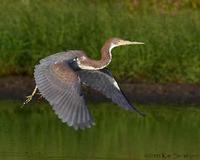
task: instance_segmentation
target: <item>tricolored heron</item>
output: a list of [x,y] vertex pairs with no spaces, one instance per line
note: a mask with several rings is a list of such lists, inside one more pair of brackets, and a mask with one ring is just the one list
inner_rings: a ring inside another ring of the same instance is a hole
[[124,45],[145,44],[141,42],[133,42],[125,40],[118,38],[111,38],[105,42],[101,50],[101,56],[100,60],[95,60],[88,58],[83,51],[76,50],[72,50],[67,52],[62,52],[51,55],[41,60],[39,64],[35,66],[34,75],[36,86],[31,96],[28,96],[24,104],[28,103],[34,95],[37,89],[38,89],[41,94],[53,107],[53,109],[60,119],[76,129],[83,129],[87,127],[91,127],[94,123],[89,111],[88,111],[83,94],[81,90],[81,86],[84,85],[96,90],[100,92],[115,103],[127,110],[137,111],[136,112],[143,116],[144,114],[131,104],[125,96],[119,87],[117,83],[111,74],[111,72],[106,68],[112,60],[111,50],[115,47]]

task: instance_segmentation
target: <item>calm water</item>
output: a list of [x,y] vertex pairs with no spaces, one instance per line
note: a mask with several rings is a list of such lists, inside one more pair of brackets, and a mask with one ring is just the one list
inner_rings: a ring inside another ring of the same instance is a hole
[[90,104],[90,108],[96,123],[93,128],[82,131],[76,131],[62,123],[55,115],[47,103],[35,103],[30,105],[23,109],[20,108],[20,102],[6,101],[0,101],[0,160],[45,160],[82,159],[80,160],[89,159],[93,160],[98,159],[109,159],[158,160],[162,159],[175,160],[185,160],[189,159],[196,160],[200,159],[200,106],[192,107],[181,106],[177,107],[173,106],[143,106],[139,105],[139,108],[147,114],[147,117],[143,118],[134,113],[125,111],[110,103],[98,104]]

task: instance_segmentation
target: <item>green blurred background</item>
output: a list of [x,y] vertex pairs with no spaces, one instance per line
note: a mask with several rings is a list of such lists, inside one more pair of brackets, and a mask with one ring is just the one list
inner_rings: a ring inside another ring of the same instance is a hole
[[184,105],[180,106],[173,105],[169,106],[163,105],[137,105],[148,115],[145,118],[133,113],[125,111],[119,107],[110,103],[89,103],[89,108],[95,120],[96,125],[89,129],[77,131],[61,122],[54,113],[48,104],[40,103],[32,104],[23,109],[18,107],[22,104],[17,101],[0,101],[0,143],[0,159],[5,160],[100,160],[175,160],[200,160],[200,113],[199,106],[189,106]]
[[200,4],[200,0],[169,0],[165,1],[151,0],[76,0],[47,0],[43,1],[37,0],[1,0],[0,11],[0,75],[19,74],[28,75],[32,75],[34,65],[42,58],[53,53],[75,49],[84,50],[91,58],[99,58],[100,54],[100,48],[107,39],[111,37],[119,37],[125,39],[145,42],[145,46],[138,46],[122,47],[118,48],[113,51],[113,60],[110,66],[118,80],[130,82],[163,82],[190,83],[200,83],[200,77]]
[[[200,92],[194,88],[200,84],[200,0],[194,0],[68,0],[0,0],[0,97],[11,97],[12,92],[22,96],[32,90],[35,84],[28,84],[35,82],[30,78],[33,74],[34,65],[42,58],[55,53],[74,49],[84,50],[88,56],[96,59],[100,58],[100,50],[105,41],[111,37],[118,37],[129,40],[146,42],[144,46],[134,46],[120,47],[113,50],[113,59],[110,67],[115,77],[120,83],[143,84],[186,84],[187,91],[183,95],[190,98],[190,103],[196,95],[197,100]],[[135,104],[139,108],[148,115],[144,119],[135,113],[125,111],[110,102],[88,102],[89,108],[97,125],[84,131],[76,131],[59,120],[47,103],[35,101],[24,108],[20,108],[22,101],[4,100],[0,99],[0,160],[64,160],[68,159],[93,160],[97,159],[130,160],[200,160],[200,113],[199,104],[194,105],[182,104]],[[157,86],[158,92],[147,86],[141,91],[148,94],[150,88],[153,99],[157,100],[156,93],[160,92],[166,97],[166,91]],[[178,95],[181,103],[186,101]],[[188,84],[192,85],[192,90],[188,89]],[[11,86],[22,89],[16,91]],[[168,98],[174,98],[168,92]],[[182,92],[177,85],[176,89]],[[169,88],[173,91],[173,86]],[[169,99],[161,97],[167,101]]]

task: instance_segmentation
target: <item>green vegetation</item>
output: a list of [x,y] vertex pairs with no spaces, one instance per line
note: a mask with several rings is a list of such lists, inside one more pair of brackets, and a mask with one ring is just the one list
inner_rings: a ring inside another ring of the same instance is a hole
[[84,50],[90,57],[99,58],[99,50],[106,39],[110,37],[120,37],[126,39],[146,42],[144,46],[135,46],[123,47],[113,50],[113,60],[110,66],[116,78],[122,81],[159,82],[200,83],[200,14],[199,7],[200,5],[198,0],[193,0],[173,1],[173,3],[169,1],[160,3],[152,0],[148,1],[130,0],[107,0],[89,0],[85,1],[79,0],[48,0],[44,1],[36,0],[32,1],[28,0],[2,0],[0,7],[0,75],[17,74],[25,74],[32,75],[34,66],[41,58],[54,53],[74,49]]
[[110,103],[90,104],[90,109],[97,125],[84,131],[76,131],[60,121],[54,113],[49,105],[42,103],[33,103],[28,105],[22,109],[20,107],[21,103],[18,101],[0,101],[0,126],[1,130],[0,135],[0,159],[9,160],[41,160],[54,159],[58,160],[71,159],[120,159],[127,160],[131,159],[136,160],[147,160],[162,159],[164,158],[153,157],[157,155],[168,154],[174,158],[165,158],[168,159],[192,159],[196,160],[200,158],[200,119],[199,115],[200,113],[199,106],[189,106],[191,107],[181,106],[177,107],[173,106],[156,106],[150,105],[140,106],[138,107],[148,115],[144,118],[135,113],[126,111]]

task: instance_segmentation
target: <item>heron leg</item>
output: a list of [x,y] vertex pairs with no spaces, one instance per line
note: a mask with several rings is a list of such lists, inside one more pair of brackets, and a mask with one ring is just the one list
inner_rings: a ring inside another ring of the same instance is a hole
[[26,99],[23,104],[22,107],[26,104],[30,102],[35,94],[37,90],[37,86],[36,85],[31,95],[27,96],[26,95]]

